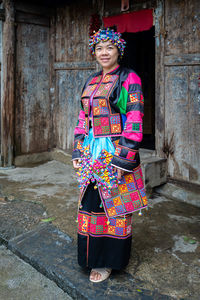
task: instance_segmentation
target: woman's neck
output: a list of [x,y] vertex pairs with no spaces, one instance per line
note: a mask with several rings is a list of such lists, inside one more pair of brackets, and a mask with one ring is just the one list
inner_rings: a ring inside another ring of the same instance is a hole
[[103,76],[108,73],[116,69],[119,65],[118,63],[110,68],[103,68]]

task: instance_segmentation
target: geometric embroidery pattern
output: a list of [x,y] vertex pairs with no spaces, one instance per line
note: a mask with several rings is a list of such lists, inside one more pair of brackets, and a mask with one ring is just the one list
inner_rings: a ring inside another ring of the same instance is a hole
[[111,81],[111,83],[103,84],[102,83],[95,94],[95,98],[96,96],[100,97],[99,96],[103,97],[107,97],[111,88],[113,84]]
[[130,150],[127,154],[126,158],[130,160],[134,160],[136,152],[131,151]]
[[97,117],[95,118],[94,119],[94,132],[96,136],[96,134],[100,135],[103,134],[103,135],[107,134],[106,135],[110,133],[109,118],[107,117]]
[[[82,97],[82,101],[85,113],[86,114],[85,119],[87,119],[87,115],[89,114],[91,97],[92,97],[92,115],[94,122],[94,134],[96,137],[101,136],[120,134],[122,132],[120,116],[116,114],[116,116],[110,115],[108,103],[108,99],[110,94],[118,79],[119,75],[111,75],[107,74],[102,80],[102,76],[97,76],[92,79],[87,86],[83,92]],[[86,133],[89,131],[88,124],[86,124],[85,129]]]
[[117,146],[115,150],[114,156],[115,155],[116,156],[120,156],[121,150],[121,148]]
[[147,207],[147,200],[145,191],[144,187],[142,171],[140,166],[131,173],[126,174],[123,176],[115,189],[115,194],[116,195],[112,194],[113,188],[106,195],[100,187],[101,198],[104,204],[105,210],[108,217],[115,217],[136,211],[143,208]]
[[120,116],[118,115],[114,116],[111,116],[110,119],[111,124],[120,124]]
[[90,97],[95,89],[97,85],[98,84],[94,84],[92,85],[88,85],[84,91],[82,95],[82,99],[84,97]]
[[139,133],[140,129],[140,124],[142,123],[132,123],[132,130],[134,131],[138,131]]
[[135,102],[139,101],[138,97],[138,93],[131,93],[133,94],[129,94],[130,98],[130,102],[134,103]]
[[78,215],[78,233],[86,235],[87,234],[96,237],[112,237],[122,239],[129,237],[131,234],[132,228],[131,215],[127,215],[126,217],[109,218],[109,225],[108,223],[108,219],[105,214],[106,213],[90,213],[83,211],[79,210]]

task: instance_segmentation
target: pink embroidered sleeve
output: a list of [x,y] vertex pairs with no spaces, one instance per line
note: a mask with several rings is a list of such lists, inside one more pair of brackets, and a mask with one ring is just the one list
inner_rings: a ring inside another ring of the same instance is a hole
[[144,113],[144,104],[142,91],[141,86],[141,81],[139,77],[135,72],[131,72],[123,84],[123,87],[127,90],[126,97],[126,121],[123,130],[122,135],[116,148],[112,163],[114,166],[118,167],[127,171],[131,171],[138,166],[139,162],[139,147],[143,137],[142,124],[143,126],[142,120]]

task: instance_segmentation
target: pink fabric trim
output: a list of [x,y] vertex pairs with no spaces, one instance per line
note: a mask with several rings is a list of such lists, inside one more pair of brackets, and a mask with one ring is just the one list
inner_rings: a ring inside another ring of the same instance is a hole
[[139,142],[141,142],[143,137],[143,134],[141,133],[132,132],[132,133],[123,132],[123,133],[122,135],[128,139],[133,140]]
[[85,129],[84,125],[85,121],[85,112],[82,110],[80,110],[78,121],[79,122],[74,131],[74,134],[85,134]]
[[137,84],[141,85],[141,80],[139,76],[137,74],[133,73],[129,73],[129,74],[126,80],[125,81],[122,86],[128,91],[129,89],[129,85],[132,84]]
[[136,122],[142,122],[143,113],[142,113],[139,111],[131,111],[126,114],[127,118],[126,122],[128,123],[131,122],[129,123]]
[[81,111],[80,109],[79,118],[84,119],[85,119],[85,113],[82,109]]
[[[131,123],[138,122],[142,123],[142,119],[143,115],[140,111],[131,111],[126,114],[127,118],[127,123]],[[122,136],[131,140],[138,141],[136,142],[141,142],[143,137],[143,133],[141,132],[129,132],[123,131],[122,134]]]

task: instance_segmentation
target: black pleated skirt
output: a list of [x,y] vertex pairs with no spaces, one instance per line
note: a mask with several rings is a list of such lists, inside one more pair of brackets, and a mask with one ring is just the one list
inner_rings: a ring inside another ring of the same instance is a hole
[[127,215],[123,217],[111,218],[107,219],[101,201],[99,194],[98,189],[95,189],[95,183],[90,183],[87,188],[82,200],[81,207],[78,213],[78,262],[80,266],[92,268],[101,268],[105,267],[117,270],[123,269],[128,263],[131,249],[132,229],[132,215]]

